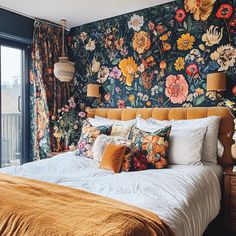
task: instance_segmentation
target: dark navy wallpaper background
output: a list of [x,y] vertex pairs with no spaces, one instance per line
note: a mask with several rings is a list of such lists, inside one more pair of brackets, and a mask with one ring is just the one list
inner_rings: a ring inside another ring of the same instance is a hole
[[226,97],[235,100],[236,90],[236,46],[236,15],[235,10],[236,0],[223,1],[209,0],[179,0],[170,3],[146,9],[73,28],[67,39],[71,59],[76,63],[76,77],[73,88],[73,92],[78,105],[83,109],[87,103],[92,104],[86,98],[86,83],[91,82],[99,82],[102,86],[102,101],[99,105],[95,100],[91,106],[112,107],[171,107],[212,106],[217,105],[216,95],[212,93],[206,93],[206,77],[209,72],[227,71],[227,87]]

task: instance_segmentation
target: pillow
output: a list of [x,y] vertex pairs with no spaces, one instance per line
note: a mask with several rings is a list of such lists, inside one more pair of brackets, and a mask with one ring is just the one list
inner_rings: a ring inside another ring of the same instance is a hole
[[217,164],[217,146],[218,138],[219,126],[221,118],[222,117],[214,116],[210,116],[208,117],[199,119],[185,120],[176,120],[164,121],[156,120],[152,118],[150,118],[146,121],[150,124],[154,124],[158,126],[157,127],[156,129],[168,125],[172,125],[172,131],[176,130],[177,129],[189,128],[193,127],[197,129],[202,128],[207,128],[206,136],[205,137],[205,141],[203,145],[202,161]]
[[201,158],[202,160],[202,153],[204,141],[206,133],[206,128],[202,128],[200,129],[185,129],[175,130],[171,131],[171,134],[169,140],[170,144],[169,155],[169,164],[188,165],[202,165]]
[[93,158],[93,154],[92,147],[95,141],[99,134],[105,134],[109,135],[111,131],[112,126],[103,126],[95,127],[91,125],[88,121],[85,121],[83,125],[81,135],[79,140],[76,154],[81,156],[85,156],[89,158]]
[[223,155],[224,151],[224,147],[220,140],[218,138],[217,147],[217,154],[219,158],[220,156],[220,159]]
[[117,136],[127,139],[129,138],[130,132],[132,128],[132,126],[126,126],[114,124],[112,127],[111,134],[109,135],[113,136]]
[[[170,140],[169,164],[192,165],[202,165],[201,158],[202,160],[202,151],[205,139],[207,129],[203,127],[204,128],[186,127],[180,127],[172,130],[170,136],[169,142]],[[160,125],[156,125],[140,118],[137,121],[137,127],[145,131],[154,131],[161,127]]]
[[126,171],[130,171],[131,164],[130,153],[130,149],[131,141],[117,136],[111,136],[100,134],[96,139],[92,148],[93,154],[93,159],[99,164],[101,160],[103,153],[107,144],[114,144],[126,146],[127,148],[122,165],[122,170],[128,172]]
[[122,145],[112,144],[107,144],[101,159],[100,168],[104,169],[111,170],[115,173],[119,173],[120,172],[122,163],[125,153],[127,147]]
[[131,146],[131,168],[135,171],[148,169],[153,168],[159,169],[163,168],[167,166],[168,153],[169,141],[169,137],[171,129],[171,125],[161,129],[157,131],[152,133],[143,131],[135,127],[132,129],[131,136],[132,143]]
[[130,126],[134,125],[136,123],[136,119],[124,121],[111,119],[95,116],[95,118],[87,118],[89,122],[90,123],[94,126],[96,126],[111,125],[118,124],[116,125]]
[[95,141],[92,148],[93,156],[93,160],[94,158],[95,162],[99,164],[101,160],[103,152],[104,152],[106,145],[110,143],[114,143],[113,141],[114,139],[115,138],[107,135],[102,134],[98,136]]

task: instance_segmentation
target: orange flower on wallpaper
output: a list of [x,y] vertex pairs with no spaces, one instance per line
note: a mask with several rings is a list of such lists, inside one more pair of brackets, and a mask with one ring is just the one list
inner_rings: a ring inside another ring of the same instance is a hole
[[189,34],[191,33],[185,33],[187,34],[182,34],[180,38],[178,38],[177,42],[177,46],[179,50],[183,50],[185,51],[193,48],[193,45],[195,41],[195,37],[192,35]]
[[133,46],[134,50],[138,52],[140,54],[144,53],[146,51],[150,48],[151,44],[150,36],[147,32],[141,31],[140,32],[136,32],[134,33],[133,42]]
[[213,9],[213,6],[216,1],[217,0],[185,0],[184,5],[186,12],[188,12],[192,13],[195,20],[199,20],[206,21],[211,14]]
[[189,87],[184,76],[180,74],[176,75],[178,76],[173,75],[169,75],[166,79],[166,86],[165,93],[168,98],[169,96],[170,101],[175,104],[179,104],[183,103],[186,99],[187,98],[188,90]]
[[138,67],[136,63],[133,58],[134,57],[129,57],[126,59],[124,59],[119,62],[119,67],[121,70],[124,76],[126,81],[126,85],[129,86],[131,86],[133,81],[133,77],[134,78],[137,71]]

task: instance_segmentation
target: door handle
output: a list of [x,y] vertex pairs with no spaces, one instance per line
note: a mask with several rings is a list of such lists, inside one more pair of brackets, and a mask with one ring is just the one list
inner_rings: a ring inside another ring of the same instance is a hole
[[21,112],[21,96],[18,96],[18,111]]

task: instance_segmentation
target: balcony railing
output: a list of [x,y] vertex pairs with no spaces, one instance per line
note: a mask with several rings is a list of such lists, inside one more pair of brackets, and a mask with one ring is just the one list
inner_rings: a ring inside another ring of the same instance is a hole
[[21,154],[21,114],[19,113],[2,113],[1,116],[1,121],[2,125],[1,136],[2,157],[2,167],[11,166],[20,164]]

